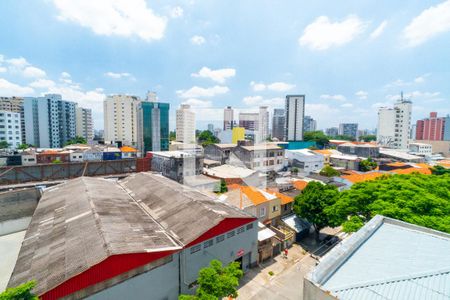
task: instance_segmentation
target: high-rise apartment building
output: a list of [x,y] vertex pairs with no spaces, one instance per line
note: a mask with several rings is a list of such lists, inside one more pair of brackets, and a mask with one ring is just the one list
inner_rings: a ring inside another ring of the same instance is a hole
[[11,149],[15,149],[22,143],[21,132],[21,114],[17,112],[13,112],[5,110],[0,110],[0,141],[2,142],[6,141],[9,146],[7,147]]
[[229,130],[233,128],[234,126],[234,111],[231,106],[227,106],[224,110],[224,117],[223,130]]
[[305,101],[305,95],[287,95],[285,105],[286,116],[285,135],[286,141],[299,141],[303,140],[303,125],[304,121]]
[[256,135],[255,140],[257,143],[265,141],[269,136],[269,114],[268,107],[266,106],[261,106],[259,109],[257,131]]
[[255,132],[258,128],[259,114],[260,113],[252,113],[240,112],[239,115],[239,127],[242,127],[246,129],[247,130]]
[[92,110],[87,108],[77,107],[76,110],[76,135],[85,138],[88,143],[92,142],[94,138],[94,134],[92,116]]
[[138,142],[138,128],[137,111],[139,104],[141,101],[138,96],[120,95],[113,95],[107,97],[104,101],[104,137],[105,143],[115,143],[119,142],[123,145],[129,145],[136,146]]
[[62,147],[70,140],[76,136],[76,103],[70,101],[62,100],[61,95],[55,94],[48,94],[43,97],[24,97],[24,107],[26,143],[43,148],[58,148]]
[[415,140],[444,140],[446,125],[450,118],[449,116],[445,117],[437,117],[437,112],[431,112],[429,118],[422,119],[417,121],[416,123]]
[[335,127],[330,127],[332,128],[328,128],[325,130],[325,134],[330,137],[334,137],[338,135],[339,135],[339,128]]
[[11,111],[11,112],[20,113],[21,121],[21,139],[24,143],[25,141],[25,121],[23,103],[23,98],[21,97],[0,97],[0,110]]
[[208,124],[207,126],[207,130],[211,132],[212,133],[214,133],[214,124]]
[[356,123],[342,123],[340,124],[339,125],[339,129],[338,133],[339,135],[343,135],[350,136],[356,139],[358,136],[358,124]]
[[408,149],[408,140],[411,121],[412,102],[404,99],[402,94],[401,97],[395,104],[393,108],[381,107],[378,112],[377,142],[380,146],[393,148],[396,149]]
[[317,129],[317,124],[316,120],[315,120],[310,116],[305,116],[304,119],[304,132],[309,132],[316,131]]
[[177,108],[176,115],[176,141],[184,143],[194,143],[196,139],[195,136],[195,113],[190,109],[190,105],[182,104],[178,110]]
[[138,121],[139,126],[138,133],[138,148],[145,153],[149,151],[169,151],[169,110],[170,106],[169,103],[154,102],[148,101],[144,101],[140,103],[138,110]]
[[285,126],[285,110],[283,109],[274,109],[272,124],[272,137],[282,141],[284,140]]

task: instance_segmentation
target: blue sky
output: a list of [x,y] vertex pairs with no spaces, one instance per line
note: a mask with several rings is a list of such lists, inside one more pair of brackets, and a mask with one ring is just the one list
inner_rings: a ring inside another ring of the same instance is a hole
[[65,99],[75,101],[94,110],[94,127],[103,128],[102,101],[107,94],[122,93],[144,96],[148,90],[156,91],[160,100],[172,104],[172,112],[181,103],[191,103],[196,110],[199,126],[203,127],[210,121],[219,124],[223,116],[222,108],[227,105],[250,111],[258,106],[282,107],[285,94],[306,94],[306,113],[316,118],[319,128],[337,126],[339,122],[358,122],[361,128],[376,128],[378,106],[392,104],[402,90],[413,102],[413,119],[425,117],[431,111],[436,111],[441,115],[450,113],[450,1],[321,1],[214,1],[76,0],[2,0],[0,6],[0,96],[33,96],[50,92],[61,93]]

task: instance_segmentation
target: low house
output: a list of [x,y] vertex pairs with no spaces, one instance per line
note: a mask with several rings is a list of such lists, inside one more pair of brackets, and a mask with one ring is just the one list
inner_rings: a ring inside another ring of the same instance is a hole
[[138,153],[137,149],[134,148],[129,146],[124,146],[120,148],[121,154],[121,158],[124,159],[132,158],[136,158]]
[[384,148],[380,148],[380,157],[385,158],[389,158],[402,162],[407,162],[420,163],[424,162],[424,158],[420,156],[409,154],[406,152],[393,149]]
[[284,149],[272,143],[267,143],[252,145],[250,145],[248,141],[239,141],[237,147],[233,149],[233,153],[236,157],[239,160],[248,168],[262,172],[266,173],[280,171],[284,166]]
[[261,175],[259,172],[243,167],[234,166],[226,164],[215,167],[209,168],[204,168],[203,171],[204,174],[212,178],[223,180],[225,181],[227,185],[232,184],[244,184],[248,185],[259,186],[265,183],[266,177]]
[[36,155],[37,163],[40,164],[61,163],[65,163],[70,162],[70,152],[66,151],[45,150],[43,152],[39,153]]
[[311,224],[307,221],[298,217],[298,216],[294,214],[289,214],[291,215],[284,216],[281,220],[283,224],[292,229],[295,233],[295,241],[297,242],[299,241],[309,234]]
[[359,164],[361,160],[359,157],[351,155],[342,155],[334,154],[330,156],[330,162],[333,167],[343,168],[347,170],[359,170]]
[[185,177],[200,175],[203,169],[203,157],[179,151],[156,151],[148,153],[151,155],[151,171],[161,172],[162,175],[178,182],[182,183]]
[[122,156],[121,152],[119,148],[110,146],[107,146],[102,149],[103,154],[102,155],[102,160],[118,160],[122,158]]
[[204,147],[204,155],[206,159],[215,160],[213,161],[218,161],[222,164],[225,164],[229,162],[232,151],[236,146],[236,144],[211,144]]
[[356,232],[338,244],[321,259],[319,264],[303,279],[303,300],[330,299],[344,299],[348,300],[377,299],[448,299],[450,294],[449,278],[450,262],[450,234],[415,225],[386,217],[377,215]]
[[219,191],[220,185],[220,180],[212,178],[202,174],[198,175],[187,176],[183,178],[183,184],[201,191],[215,192]]
[[369,157],[374,158],[378,158],[379,157],[379,153],[380,147],[376,145],[369,143],[344,143],[337,146],[337,150],[342,153],[344,154],[353,155],[360,157],[368,158]]
[[69,150],[68,153],[69,151],[70,162],[83,162],[84,160],[84,151],[86,150]]
[[273,257],[274,253],[274,248],[278,246],[280,243],[276,237],[276,233],[272,230],[263,224],[259,222],[258,223],[258,263],[262,262],[268,259]]
[[322,154],[314,152],[313,150],[307,149],[300,149],[298,150],[286,150],[285,154],[288,161],[291,166],[300,169],[301,172],[308,173],[320,170],[324,167],[324,157]]
[[28,151],[23,151],[21,154],[21,164],[24,165],[33,165],[37,164],[37,159],[36,154],[34,151],[30,150]]
[[281,215],[282,216],[288,215],[292,213],[293,210],[294,198],[287,195],[283,193],[269,189],[265,190],[270,194],[274,195],[275,196],[280,199]]
[[88,149],[83,152],[83,157],[84,161],[102,161],[103,159],[103,151],[101,148],[97,147],[93,147],[89,149]]

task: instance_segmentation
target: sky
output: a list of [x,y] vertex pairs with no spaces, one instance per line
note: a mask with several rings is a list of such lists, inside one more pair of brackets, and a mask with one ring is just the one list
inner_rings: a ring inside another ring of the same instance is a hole
[[64,99],[78,102],[81,107],[93,108],[94,128],[103,129],[103,100],[109,94],[127,94],[145,97],[148,90],[157,92],[159,101],[171,103],[171,128],[174,128],[174,110],[182,103],[191,104],[197,113],[197,126],[206,128],[207,123],[221,124],[223,117],[223,107],[230,105],[240,111],[256,109],[259,105],[267,105],[270,109],[283,107],[286,94],[306,94],[306,114],[316,119],[319,129],[336,126],[341,122],[358,122],[360,128],[374,129],[377,124],[377,107],[390,106],[399,98],[401,90],[413,103],[413,120],[426,117],[430,111],[437,111],[440,116],[450,112],[450,1],[411,0],[407,1],[294,1],[244,0],[240,1],[190,0],[171,1],[119,0],[1,0],[0,5],[0,96],[37,96],[49,93],[60,93]]

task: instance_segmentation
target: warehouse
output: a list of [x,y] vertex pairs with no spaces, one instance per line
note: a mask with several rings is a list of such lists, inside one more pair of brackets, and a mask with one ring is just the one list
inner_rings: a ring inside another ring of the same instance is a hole
[[73,299],[123,299],[129,297],[131,290],[134,299],[147,299],[150,294],[153,299],[177,299],[180,293],[193,293],[198,272],[202,267],[207,266],[212,259],[219,259],[225,264],[235,261],[241,262],[244,272],[257,261],[257,223],[256,218],[228,205],[218,202],[206,195],[158,175],[149,173],[136,173],[120,181],[88,177],[73,179],[45,191],[34,214],[20,251],[19,256],[8,286],[12,287],[33,279],[38,283],[33,291],[43,299],[56,299],[67,296]]

